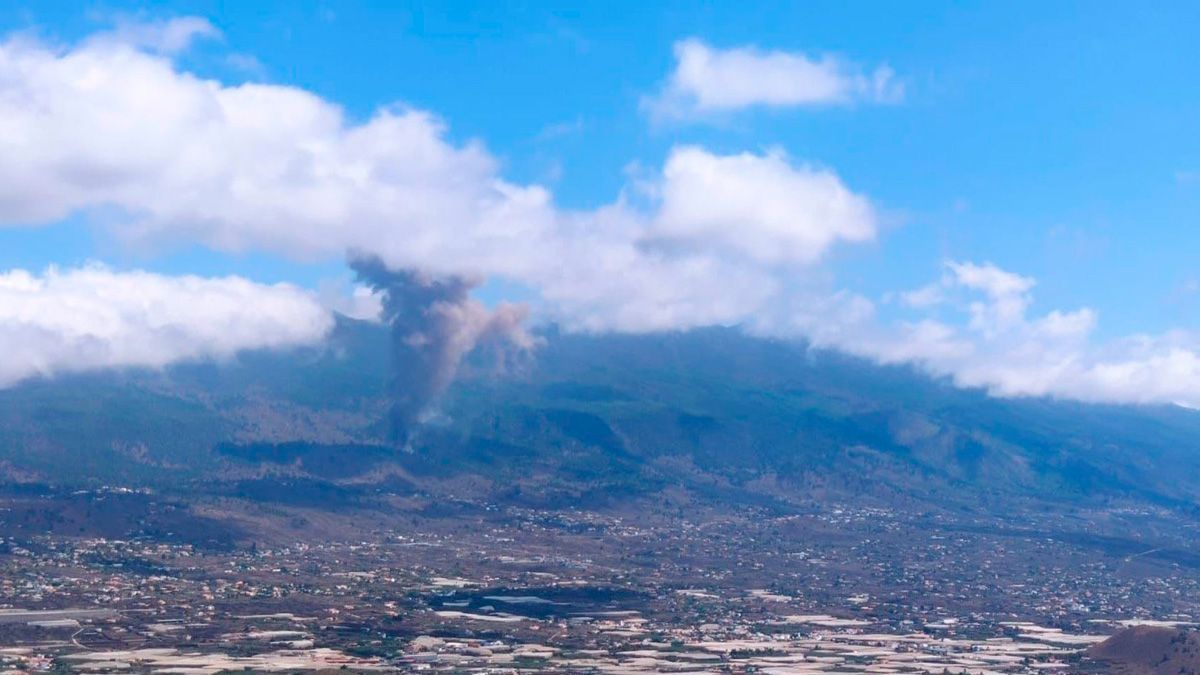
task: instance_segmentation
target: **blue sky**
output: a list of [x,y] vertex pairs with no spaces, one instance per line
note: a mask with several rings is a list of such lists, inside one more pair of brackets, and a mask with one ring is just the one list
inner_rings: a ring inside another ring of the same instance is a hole
[[[898,220],[874,250],[852,252],[840,271],[847,283],[870,293],[922,284],[945,258],[984,259],[1038,279],[1037,303],[1047,306],[1093,305],[1104,318],[1099,330],[1112,334],[1196,326],[1197,306],[1186,289],[1198,275],[1200,200],[1200,41],[1193,39],[1200,11],[1194,2],[1136,6],[1113,3],[796,3],[791,6],[677,3],[526,3],[514,10],[495,3],[159,3],[36,3],[0,8],[0,26],[70,42],[100,29],[117,14],[139,17],[204,16],[226,35],[183,59],[187,67],[232,82],[248,77],[308,88],[366,118],[379,106],[401,101],[434,111],[447,119],[455,138],[480,138],[504,163],[505,174],[517,181],[548,182],[564,206],[593,206],[610,200],[623,183],[623,167],[634,161],[657,165],[672,144],[693,141],[730,152],[779,144],[794,156],[831,166],[854,188],[867,193]],[[907,96],[900,106],[754,111],[719,124],[649,125],[638,105],[670,72],[673,42],[692,35],[724,48],[749,44],[775,49],[836,53],[863,63],[887,62],[904,82]],[[94,241],[51,230],[0,232],[0,263],[32,266],[93,256],[126,264],[130,260]],[[258,258],[243,266],[184,255],[141,265],[191,271],[237,270],[270,279],[286,273]],[[230,51],[255,58],[262,70],[238,71],[223,59]]]
[[[924,286],[944,275],[947,261],[986,263],[1038,282],[1027,307],[1031,315],[1089,307],[1100,317],[1091,336],[1100,343],[1134,334],[1197,330],[1200,232],[1200,43],[1193,35],[1200,17],[1197,3],[791,3],[529,3],[506,8],[497,3],[158,3],[37,3],[0,7],[0,31],[67,48],[117,24],[202,16],[222,34],[170,56],[179,70],[232,85],[253,81],[296,87],[344,108],[352,122],[367,123],[379,108],[401,103],[439,116],[450,144],[483,143],[506,182],[544,185],[559,210],[593,210],[613,202],[639,172],[656,172],[679,146],[699,146],[719,156],[782,150],[793,164],[827,169],[877,211],[877,233],[871,242],[831,247],[815,272],[833,286],[870,298],[884,318],[900,312],[882,298]],[[646,106],[664,87],[676,64],[675,43],[692,37],[719,51],[742,47],[812,56],[832,55],[867,72],[885,64],[904,91],[899,101],[805,106],[752,106],[713,116],[658,120]],[[36,269],[98,259],[118,270],[140,268],[164,274],[239,275],[261,282],[292,281],[311,288],[346,271],[337,256],[305,261],[270,250],[215,251],[203,241],[142,249],[115,242],[93,213],[77,213],[50,225],[0,228],[0,267]]]

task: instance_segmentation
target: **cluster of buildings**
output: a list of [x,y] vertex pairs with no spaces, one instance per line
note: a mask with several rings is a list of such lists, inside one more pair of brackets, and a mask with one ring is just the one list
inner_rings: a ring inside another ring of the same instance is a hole
[[211,550],[157,540],[51,537],[0,540],[0,671],[171,673],[350,671],[510,672],[1025,673],[1070,670],[1086,660],[1084,651],[1123,625],[1142,621],[1188,626],[1200,612],[1200,571],[1169,555],[1148,554],[1101,538],[1067,537],[1050,522],[1003,528],[944,514],[902,514],[883,508],[830,507],[783,514],[749,506],[739,511],[668,513],[666,507],[600,511],[507,508],[489,504],[450,518],[415,518],[339,541],[262,542],[232,550]]

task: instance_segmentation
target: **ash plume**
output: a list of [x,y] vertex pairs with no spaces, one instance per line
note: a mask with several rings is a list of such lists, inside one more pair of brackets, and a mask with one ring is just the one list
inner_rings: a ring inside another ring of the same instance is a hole
[[436,277],[416,270],[391,270],[376,258],[358,258],[350,262],[360,280],[382,295],[383,305],[382,319],[391,327],[394,376],[392,384],[391,422],[395,440],[408,446],[423,420],[455,378],[464,357],[480,346],[495,348],[499,356],[532,350],[537,341],[523,326],[529,310],[522,305],[502,304],[490,310],[469,294],[479,284],[478,280],[459,276]]

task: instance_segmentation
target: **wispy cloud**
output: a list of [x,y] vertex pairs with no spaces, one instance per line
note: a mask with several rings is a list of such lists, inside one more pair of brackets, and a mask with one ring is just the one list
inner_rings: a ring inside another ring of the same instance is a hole
[[205,18],[193,16],[185,16],[166,19],[147,21],[126,17],[117,17],[113,30],[98,35],[95,39],[102,40],[114,40],[141,48],[156,53],[171,55],[186,51],[195,41],[203,39],[218,39],[223,35],[214,25]]
[[578,134],[584,130],[586,126],[583,117],[578,117],[572,120],[553,123],[545,125],[536,135],[534,140],[538,142],[547,142]]
[[692,118],[724,113],[755,107],[802,107],[846,105],[857,103],[897,103],[904,97],[904,87],[889,66],[881,65],[870,70],[832,55],[812,56],[797,52],[769,51],[751,46],[723,49],[715,48],[698,39],[692,38],[674,44],[675,66],[661,92],[642,103],[657,118]]
[[1179,185],[1192,186],[1200,185],[1200,170],[1181,170],[1176,172],[1175,179]]

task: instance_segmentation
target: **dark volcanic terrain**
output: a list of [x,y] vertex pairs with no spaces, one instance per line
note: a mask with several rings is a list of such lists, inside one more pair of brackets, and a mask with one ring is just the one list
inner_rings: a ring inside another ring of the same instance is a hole
[[1193,631],[1151,626],[1139,626],[1123,630],[1089,649],[1088,655],[1104,664],[1110,672],[1131,675],[1188,675],[1200,672],[1200,635]]

